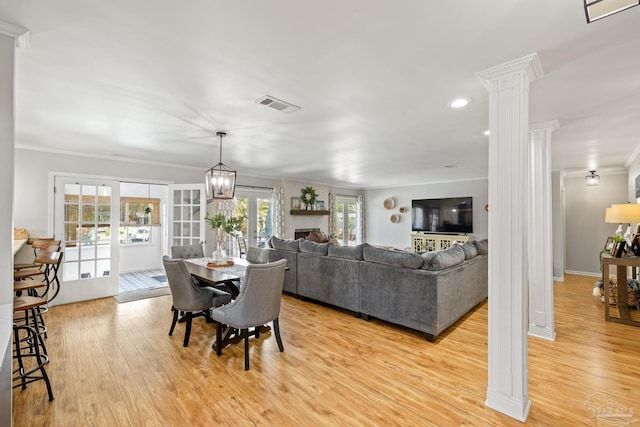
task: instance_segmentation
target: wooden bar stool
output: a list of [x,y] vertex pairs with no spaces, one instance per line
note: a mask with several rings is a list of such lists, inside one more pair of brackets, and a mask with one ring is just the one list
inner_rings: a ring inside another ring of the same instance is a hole
[[32,247],[34,255],[34,261],[30,263],[20,264],[14,264],[14,270],[18,270],[28,268],[39,268],[41,264],[37,264],[35,260],[40,250],[49,248],[49,246],[55,245],[55,241],[51,238],[29,238],[26,243]]
[[[47,355],[40,352],[40,347],[38,344],[38,335],[34,328],[24,325],[18,325],[13,323],[14,345],[13,357],[17,360],[18,367],[13,373],[12,381],[14,388],[20,387],[24,390],[28,384],[40,380],[44,380],[47,388],[49,401],[55,400],[53,394],[49,378],[45,369],[45,365],[49,363],[49,359]],[[23,343],[31,344],[23,346]]]
[[[36,276],[41,275],[44,277],[38,282],[45,286],[45,291],[38,296],[44,297],[47,296],[52,289],[55,289],[53,296],[48,299],[53,300],[57,295],[60,289],[60,285],[58,275],[59,270],[63,256],[63,252],[59,251],[58,252],[40,251],[36,259],[44,268],[41,273],[33,274],[29,273],[21,274],[29,270],[22,270],[14,272],[14,280],[19,281],[25,281],[27,278],[35,280]],[[14,283],[14,290],[16,290],[16,286]],[[28,285],[23,286],[28,287]]]
[[45,355],[47,354],[46,346],[43,339],[43,334],[46,338],[47,329],[42,316],[42,308],[47,304],[47,300],[43,298],[31,296],[22,296],[18,297],[14,297],[14,302],[13,306],[14,310],[14,314],[24,313],[24,317],[14,318],[14,320],[18,326],[28,326],[34,329],[37,339],[31,342],[31,346],[40,344]]

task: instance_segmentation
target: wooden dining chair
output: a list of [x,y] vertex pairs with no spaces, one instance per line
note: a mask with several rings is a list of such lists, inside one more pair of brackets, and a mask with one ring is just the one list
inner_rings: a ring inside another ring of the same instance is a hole
[[228,328],[232,328],[239,331],[238,337],[244,340],[244,348],[245,370],[249,370],[249,337],[254,335],[257,339],[260,334],[260,327],[269,322],[273,322],[273,330],[280,352],[284,351],[279,329],[279,316],[284,278],[287,261],[283,259],[272,263],[262,264],[249,264],[246,269],[243,284],[238,295],[235,300],[228,304],[212,309],[210,314],[212,319],[217,322],[216,335],[216,353],[219,357],[226,342],[223,336],[223,332],[229,333]]
[[240,254],[239,255],[240,259],[246,256],[247,252],[247,246],[246,241],[243,237],[239,236],[237,236],[237,240]]

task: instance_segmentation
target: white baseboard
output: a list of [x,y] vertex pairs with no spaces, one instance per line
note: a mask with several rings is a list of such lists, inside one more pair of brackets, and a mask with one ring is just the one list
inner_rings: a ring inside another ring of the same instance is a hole
[[553,277],[552,279],[553,281],[562,282],[564,281],[564,276],[560,277]]
[[585,276],[602,277],[602,273],[600,272],[594,273],[596,272],[587,272],[570,270],[566,270],[565,273],[568,274],[580,275]]

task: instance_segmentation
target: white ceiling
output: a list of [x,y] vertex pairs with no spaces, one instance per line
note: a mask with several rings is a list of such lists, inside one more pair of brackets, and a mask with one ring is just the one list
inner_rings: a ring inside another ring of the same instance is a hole
[[[552,168],[579,171],[617,169],[630,159],[640,141],[640,6],[587,25],[581,0],[482,0],[430,1],[330,0],[312,3],[293,0],[243,1],[201,0],[126,0],[0,0],[0,19],[29,29],[32,48],[18,51],[16,69],[16,140],[17,146],[112,156],[207,168],[218,162],[218,130],[227,131],[222,160],[243,175],[279,177],[356,188],[391,186],[487,176],[488,138],[481,133],[488,128],[488,94],[476,72],[537,52],[546,75],[530,87],[530,123],[558,120],[561,128],[552,137]],[[254,103],[267,94],[303,107],[290,115]],[[450,110],[446,104],[456,96],[467,96],[474,101],[464,110]]]

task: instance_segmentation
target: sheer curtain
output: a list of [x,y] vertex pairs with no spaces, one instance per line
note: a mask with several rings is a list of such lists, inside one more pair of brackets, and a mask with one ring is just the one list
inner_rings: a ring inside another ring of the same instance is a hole
[[365,242],[365,201],[363,195],[357,196],[356,215],[356,244],[361,244]]
[[[214,200],[214,207],[215,211],[213,215],[218,213],[222,213],[227,218],[235,215],[235,211],[236,207],[235,200],[232,199],[228,200]],[[236,241],[232,236],[228,235],[227,238],[223,238],[221,241],[221,246],[229,256],[233,256],[235,252]],[[217,230],[214,230],[216,240],[217,242]]]
[[284,188],[280,186],[281,187],[274,187],[271,195],[272,201],[272,234],[277,237],[282,238],[284,231],[284,220],[285,216],[284,203]]
[[328,209],[330,213],[329,215],[328,230],[329,238],[332,235],[337,233],[336,226],[336,195],[332,193],[329,193],[328,202]]

